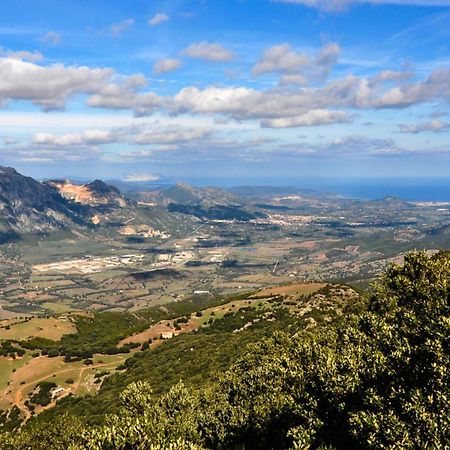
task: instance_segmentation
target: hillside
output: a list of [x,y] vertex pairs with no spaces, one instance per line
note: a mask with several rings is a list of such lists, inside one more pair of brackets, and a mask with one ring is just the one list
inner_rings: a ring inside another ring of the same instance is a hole
[[86,210],[82,206],[74,204],[63,197],[56,191],[50,187],[31,178],[19,174],[15,169],[7,167],[0,167],[0,220],[2,233],[29,233],[46,232],[60,228],[67,228],[76,224],[84,224]]
[[56,188],[61,195],[66,198],[78,203],[94,206],[101,205],[114,205],[122,207],[126,206],[128,202],[123,196],[118,189],[105,183],[100,180],[96,180],[90,183],[80,185],[74,184],[68,180],[49,180],[44,184]]
[[12,168],[0,167],[0,241],[6,242],[18,239],[23,235],[48,233],[60,231],[88,232],[95,227],[98,240],[105,236],[152,236],[156,228],[164,230],[179,226],[182,222],[178,215],[170,212],[162,205],[153,207],[146,205],[138,205],[135,201],[128,199],[115,187],[98,180],[84,184],[76,184],[66,180],[51,180],[42,182],[22,175]]
[[[300,301],[308,302],[308,297],[269,297],[266,304],[269,309],[247,305],[236,311],[211,320],[196,332],[186,333],[159,345],[148,345],[125,362],[122,372],[104,380],[99,396],[82,400],[64,399],[57,408],[40,415],[18,434],[4,434],[0,439],[4,449],[42,449],[46,448],[105,449],[153,448],[158,449],[224,449],[245,448],[268,449],[319,448],[345,449],[416,448],[444,448],[450,439],[448,402],[450,353],[448,348],[450,311],[448,302],[450,281],[450,257],[441,252],[430,257],[423,253],[413,253],[406,257],[404,265],[391,266],[380,279],[367,302],[355,302],[353,293],[342,304],[351,308],[339,308],[338,315],[315,311],[315,326],[303,316]],[[318,291],[310,296],[318,306],[343,296],[343,286]],[[102,413],[113,413],[104,424]],[[82,420],[91,417],[91,426]],[[291,302],[295,309],[288,313]]]
[[207,207],[217,205],[234,205],[241,204],[242,201],[239,196],[232,193],[226,190],[215,187],[207,187],[197,188],[184,183],[178,183],[173,186],[163,189],[151,191],[142,191],[133,193],[133,197],[140,201],[153,202],[167,206],[171,203],[185,205],[200,205]]
[[166,207],[169,212],[193,216],[205,220],[229,220],[248,221],[263,215],[253,209],[250,204],[237,195],[229,191],[215,187],[205,187],[199,188],[193,187],[185,183],[178,183],[175,185],[164,189],[151,191],[143,191],[130,193],[131,197],[141,203],[148,204],[156,204]]

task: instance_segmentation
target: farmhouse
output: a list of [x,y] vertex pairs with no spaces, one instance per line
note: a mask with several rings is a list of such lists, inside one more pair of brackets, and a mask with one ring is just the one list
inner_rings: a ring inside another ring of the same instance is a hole
[[173,337],[174,335],[174,333],[172,332],[163,332],[162,334],[161,332],[160,338],[166,340],[164,339],[169,339]]
[[52,397],[55,397],[64,392],[64,388],[60,387],[56,387],[50,390]]

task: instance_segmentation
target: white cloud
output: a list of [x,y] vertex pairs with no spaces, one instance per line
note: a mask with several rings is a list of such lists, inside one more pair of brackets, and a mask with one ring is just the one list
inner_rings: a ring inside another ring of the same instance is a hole
[[336,12],[344,10],[349,6],[353,4],[363,3],[380,4],[407,5],[405,6],[421,6],[426,7],[439,6],[450,7],[450,0],[274,0],[283,3],[296,4],[319,9],[328,12]]
[[442,132],[450,130],[450,124],[437,119],[428,122],[422,123],[415,125],[407,125],[403,124],[399,125],[401,132],[405,133],[409,133],[416,134],[422,132]]
[[305,87],[293,89],[276,89],[261,91],[249,88],[239,87],[221,87],[209,86],[202,90],[196,87],[188,87],[181,90],[174,98],[170,106],[174,112],[192,112],[202,114],[226,114],[236,119],[263,118],[282,118],[298,116],[317,109],[342,108],[372,109],[391,108],[405,108],[412,105],[431,101],[437,99],[450,100],[450,69],[435,69],[426,79],[412,83],[403,84],[385,89],[379,86],[374,86],[369,79],[350,75],[340,79],[334,80],[320,87]]
[[[264,126],[308,126],[308,121],[343,121],[349,119],[331,114],[342,113],[345,108],[361,109],[404,108],[421,103],[435,101],[450,101],[450,68],[437,68],[424,79],[407,80],[412,74],[405,72],[383,71],[368,78],[352,75],[317,84],[311,82],[305,86],[296,86],[282,77],[304,77],[308,82],[314,73],[324,78],[335,63],[340,52],[338,44],[328,44],[307,58],[300,59],[296,53],[291,59],[291,49],[285,46],[281,47],[281,58],[266,58],[273,63],[267,70],[274,70],[278,67],[282,76],[279,82],[288,81],[290,85],[264,90],[238,86],[209,86],[202,88],[191,86],[182,89],[174,95],[163,96],[154,91],[141,89],[147,85],[147,80],[143,75],[121,76],[111,69],[56,65],[47,66],[8,57],[0,58],[0,103],[6,105],[8,101],[27,100],[45,110],[64,108],[67,100],[76,95],[87,95],[86,104],[91,107],[133,111],[136,116],[150,115],[155,113],[213,115],[220,115],[225,118],[266,120]],[[177,60],[163,60],[160,66],[155,65],[155,73],[171,69],[177,65]],[[308,61],[302,66],[300,61]],[[284,119],[276,122],[272,119]]]
[[388,81],[401,81],[411,79],[414,73],[407,71],[401,71],[383,70],[370,80],[373,85],[380,83]]
[[315,55],[310,55],[304,52],[296,52],[289,44],[285,43],[265,50],[260,60],[252,69],[252,75],[259,76],[268,73],[274,72],[281,73],[280,84],[297,84],[302,85],[311,82],[317,83],[323,81],[337,62],[341,52],[339,45],[335,43],[330,43],[319,49]]
[[120,36],[123,32],[129,28],[134,24],[134,20],[132,19],[127,19],[118,23],[112,24],[110,27],[110,31],[113,36],[116,37]]
[[0,57],[4,57],[8,58],[32,62],[38,62],[44,59],[43,54],[38,51],[32,51],[34,52],[26,51],[19,51],[5,50],[0,47]]
[[253,67],[252,74],[256,76],[271,72],[276,72],[276,71],[292,73],[292,72],[296,72],[310,63],[309,55],[302,53],[296,53],[288,43],[283,44],[272,47],[264,51],[262,59]]
[[120,86],[111,85],[108,89],[104,89],[101,93],[92,95],[87,99],[86,104],[91,107],[111,109],[122,110],[132,110],[137,117],[142,116],[149,115],[157,111],[164,106],[166,100],[163,98],[152,92],[140,93],[133,92]]
[[102,69],[90,68],[85,66],[79,67],[72,66],[68,67],[60,64],[49,66],[41,66],[33,63],[11,58],[0,58],[0,101],[15,100],[28,100],[46,110],[64,108],[67,98],[79,93],[93,93],[102,90],[114,73],[111,69]]
[[93,146],[117,143],[124,143],[134,145],[147,145],[151,146],[156,145],[181,145],[201,140],[211,135],[214,131],[210,128],[188,128],[177,126],[162,126],[158,124],[143,124],[135,126],[117,127],[109,130],[95,129],[89,129],[78,132],[60,134],[48,133],[37,133],[32,136],[31,144],[40,147],[44,146],[49,147],[78,147]]
[[49,31],[44,35],[40,38],[41,42],[45,43],[45,44],[54,46],[60,44],[61,40],[60,34],[54,31]]
[[215,43],[210,43],[206,41],[201,41],[203,42],[194,43],[185,48],[182,53],[186,56],[193,58],[201,59],[206,61],[217,62],[231,61],[234,57],[234,54],[219,44]]
[[127,108],[139,111],[139,104],[142,103],[148,112],[149,97],[153,99],[156,95],[151,93],[143,94],[138,100],[132,101],[138,89],[146,85],[148,81],[141,75],[121,76],[117,74],[111,68],[93,68],[85,66],[66,66],[59,64],[48,66],[41,65],[19,59],[0,57],[0,104],[13,100],[27,100],[47,111],[64,108],[67,100],[71,97],[78,94],[85,94],[90,96],[87,102],[90,106],[101,106],[119,109],[125,107],[121,104],[126,98],[128,103]]
[[148,161],[164,161],[191,162],[193,158],[205,161],[209,160],[213,161],[227,159],[237,160],[242,159],[253,159],[256,152],[262,151],[263,152],[267,151],[267,145],[274,143],[274,140],[269,138],[260,138],[240,140],[228,137],[217,137],[213,135],[208,135],[201,139],[188,140],[184,142],[176,143],[170,143],[155,145],[150,148],[130,151],[126,151],[105,157],[112,162],[134,162],[142,160]]
[[152,27],[154,27],[170,20],[170,18],[167,14],[162,12],[157,12],[152,18],[148,20],[148,24]]
[[156,74],[168,73],[177,69],[182,65],[181,61],[176,59],[163,59],[154,64],[153,69],[153,73]]
[[32,143],[37,145],[58,146],[79,146],[104,144],[108,144],[117,141],[117,137],[109,131],[92,129],[94,130],[87,130],[81,133],[70,133],[61,135],[57,135],[49,133],[37,133],[32,138]]
[[103,153],[98,147],[48,147],[29,144],[28,145],[10,146],[1,149],[2,157],[6,161],[35,163],[40,164],[49,164],[65,162],[75,162],[86,161],[96,159]]
[[326,125],[336,123],[345,123],[350,122],[350,117],[348,113],[343,111],[331,111],[320,109],[312,110],[304,114],[298,116],[274,119],[266,119],[261,122],[262,127],[276,128],[304,127]]
[[176,127],[162,129],[156,128],[148,130],[143,130],[137,134],[133,139],[133,143],[144,145],[167,144],[179,144],[187,142],[198,141],[212,134],[212,129],[203,129],[199,128],[193,129],[185,129]]

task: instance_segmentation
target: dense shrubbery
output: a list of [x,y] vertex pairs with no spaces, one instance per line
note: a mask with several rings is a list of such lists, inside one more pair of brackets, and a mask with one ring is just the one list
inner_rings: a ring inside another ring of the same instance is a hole
[[123,313],[105,312],[96,314],[92,317],[78,316],[74,318],[77,330],[77,333],[69,334],[63,336],[60,341],[54,341],[42,338],[33,338],[21,344],[24,348],[33,349],[41,349],[43,354],[47,354],[51,356],[63,355],[68,357],[91,358],[94,353],[102,353],[129,352],[129,348],[117,349],[117,344],[123,337],[145,328],[149,324],[148,320],[141,319],[131,314]]
[[47,405],[51,402],[52,398],[51,391],[58,386],[53,382],[41,381],[43,382],[38,383],[36,392],[31,396],[30,401],[35,404],[43,406]]
[[2,441],[1,436],[1,432],[7,431],[11,431],[15,430],[21,425],[22,419],[21,413],[18,407],[16,406],[7,411],[0,410],[0,445]]
[[24,350],[16,345],[14,345],[13,341],[8,340],[0,342],[0,356],[5,356],[14,358],[23,356],[25,354],[25,350]]
[[[112,312],[97,313],[92,316],[73,316],[78,333],[64,335],[59,342],[39,337],[32,338],[27,341],[21,341],[20,344],[23,348],[33,350],[37,349],[41,350],[43,355],[54,357],[61,355],[66,357],[68,361],[91,358],[96,353],[109,354],[128,353],[137,346],[132,343],[119,348],[117,344],[124,338],[147,328],[152,324],[164,319],[175,319],[186,315],[177,322],[187,322],[190,314],[202,309],[218,305],[227,301],[227,299],[209,296],[205,298],[198,297],[168,304],[163,307],[155,307],[141,311],[137,314]],[[25,351],[21,349],[12,348],[16,353]]]
[[[150,389],[151,380],[134,382],[127,387],[121,396],[122,410],[100,427],[84,427],[83,433],[67,437],[64,448],[83,449],[198,449],[202,448],[235,449],[445,449],[450,440],[450,259],[443,252],[429,258],[424,252],[407,255],[404,266],[392,266],[374,287],[368,310],[356,317],[350,317],[338,326],[323,327],[311,332],[286,333],[278,332],[251,347],[248,352],[216,381],[211,381],[197,389],[178,383],[163,395],[155,396]],[[32,442],[32,430],[21,434],[18,441],[7,435],[2,448],[36,448],[17,445],[13,442]]]

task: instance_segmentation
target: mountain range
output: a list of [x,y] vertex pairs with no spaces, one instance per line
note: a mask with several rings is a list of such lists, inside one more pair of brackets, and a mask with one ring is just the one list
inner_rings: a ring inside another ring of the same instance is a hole
[[21,174],[13,168],[0,166],[0,235],[3,241],[24,234],[33,234],[46,233],[60,229],[67,229],[120,226],[133,221],[133,225],[145,225],[162,227],[168,223],[180,220],[180,214],[198,218],[247,221],[256,217],[259,213],[252,211],[251,205],[247,204],[240,195],[215,187],[196,188],[183,183],[157,190],[149,191],[130,192],[126,196],[116,187],[99,180],[82,184],[67,180],[53,180],[39,181]]

